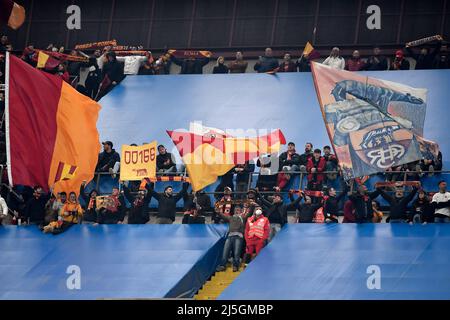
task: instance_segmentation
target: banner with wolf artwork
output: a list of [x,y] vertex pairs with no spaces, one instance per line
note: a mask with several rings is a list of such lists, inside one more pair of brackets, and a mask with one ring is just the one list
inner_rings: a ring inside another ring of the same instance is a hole
[[423,132],[426,110],[426,102],[427,90],[422,88],[414,88],[398,83],[368,77],[352,72],[339,70],[317,63],[312,63],[312,71],[314,82],[322,113],[330,140],[343,170],[343,175],[346,180],[383,171],[391,167],[413,162],[424,158],[437,157],[438,147],[436,143],[423,138]]

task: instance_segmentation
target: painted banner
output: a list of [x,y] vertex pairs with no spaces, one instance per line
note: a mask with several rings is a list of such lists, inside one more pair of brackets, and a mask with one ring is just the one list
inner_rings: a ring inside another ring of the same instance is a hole
[[139,146],[122,145],[121,152],[120,179],[124,181],[140,181],[145,178],[152,178],[156,177],[156,152],[157,142],[153,140],[153,142]]
[[318,63],[312,63],[312,71],[314,83],[328,134],[343,171],[343,175],[346,180],[379,172],[383,172],[389,168],[419,160],[430,155],[437,156],[438,146],[433,142],[426,140],[422,137],[425,118],[427,89],[414,88],[398,83],[367,77],[356,73],[334,69]]

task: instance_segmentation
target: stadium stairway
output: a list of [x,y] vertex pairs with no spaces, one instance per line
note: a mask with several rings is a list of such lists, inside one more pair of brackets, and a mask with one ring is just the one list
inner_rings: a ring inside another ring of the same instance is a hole
[[228,266],[226,270],[221,272],[216,272],[203,286],[197,293],[194,297],[195,300],[214,300],[234,281],[243,270],[241,266],[238,272],[233,272],[231,266]]

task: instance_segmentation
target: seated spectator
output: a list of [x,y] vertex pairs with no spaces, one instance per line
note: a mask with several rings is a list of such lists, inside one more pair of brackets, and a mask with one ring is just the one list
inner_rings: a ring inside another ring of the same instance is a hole
[[291,56],[289,53],[285,53],[283,60],[283,61],[278,68],[278,72],[297,72],[297,64],[291,60]]
[[57,234],[65,231],[73,225],[80,222],[83,214],[83,210],[78,202],[75,192],[70,192],[68,201],[64,205],[61,209],[57,220],[51,222],[43,228],[43,233],[52,233]]
[[149,215],[149,204],[151,200],[151,195],[149,191],[148,193],[149,186],[147,183],[145,190],[139,190],[136,195],[133,197],[128,186],[122,183],[123,188],[125,197],[131,205],[131,206],[128,212],[128,224],[146,224],[150,220]]
[[237,52],[236,55],[236,59],[228,64],[228,68],[231,74],[232,73],[245,73],[247,68],[248,64],[247,62],[243,60],[243,56],[242,52]]
[[323,64],[339,70],[344,70],[345,66],[345,60],[340,55],[340,51],[338,47],[334,47],[331,52],[329,56],[323,62]]
[[35,224],[42,225],[45,219],[45,207],[47,202],[50,198],[51,193],[45,194],[41,186],[35,186],[33,189],[33,196],[26,203],[24,211],[24,216],[25,220],[31,224]]
[[239,271],[240,259],[244,242],[244,233],[247,219],[254,214],[246,214],[244,213],[241,207],[237,206],[234,209],[234,214],[231,216],[227,216],[219,213],[222,219],[229,223],[229,228],[226,240],[224,246],[222,255],[222,259],[219,265],[215,271],[220,272],[226,270],[226,265],[231,252],[233,252],[233,272]]
[[[130,56],[119,56],[115,59],[120,62],[124,63],[124,75],[136,75],[138,74],[140,69],[145,63],[148,59],[147,56],[128,55]],[[150,54],[151,56],[151,52],[147,52]]]
[[447,185],[446,181],[442,180],[438,182],[439,192],[433,195],[431,203],[432,207],[434,210],[434,223],[450,223],[450,193],[446,189]]
[[249,184],[251,181],[251,176],[255,169],[255,165],[252,160],[252,163],[246,160],[245,164],[240,164],[235,166],[234,171],[236,174],[236,185],[237,199],[244,199],[245,197],[245,192],[247,192]]
[[381,223],[383,218],[383,213],[380,209],[380,205],[377,200],[372,200],[372,205],[373,213],[372,222],[375,223]]
[[245,230],[246,252],[244,260],[247,265],[250,262],[254,256],[258,255],[261,250],[265,245],[269,236],[270,230],[270,224],[268,219],[263,215],[262,207],[256,207],[254,211],[254,215],[247,219],[246,226]]
[[184,198],[183,197],[185,207],[185,211],[182,223],[185,224],[204,224],[206,219],[206,215],[211,211],[211,201],[209,196],[202,190],[201,190],[189,195],[186,194]]
[[406,50],[411,57],[416,61],[415,70],[431,69],[433,68],[433,64],[438,53],[439,53],[441,45],[440,42],[434,46],[434,48],[429,49],[424,47],[420,49],[420,53],[415,53],[412,47],[406,46]]
[[409,70],[410,68],[410,64],[408,60],[404,58],[404,54],[402,50],[397,50],[395,54],[395,56],[391,64],[390,70]]
[[106,141],[102,143],[103,145],[104,151],[99,154],[98,161],[96,168],[96,172],[108,172],[114,175],[118,172],[120,165],[120,155],[113,148],[113,143],[110,141]]
[[153,186],[151,186],[149,190],[150,194],[158,203],[158,207],[156,217],[157,217],[156,224],[171,224],[175,221],[176,209],[176,205],[178,201],[184,197],[188,189],[189,183],[184,182],[181,191],[177,195],[173,195],[173,186],[167,186],[161,194],[154,191]]
[[300,204],[297,206],[296,215],[296,219],[297,223],[312,223],[315,216],[315,212],[321,207],[322,207],[322,203],[320,202],[313,204],[310,196],[306,195],[302,192],[300,196],[304,199],[304,203]]
[[177,65],[181,67],[180,74],[203,74],[203,67],[208,64],[210,59],[209,57],[205,57],[197,59],[193,58],[179,59],[173,55],[171,55],[171,61]]
[[96,198],[98,195],[98,191],[95,189],[91,190],[88,195],[85,192],[86,181],[83,181],[80,187],[80,197],[84,200],[85,204],[84,210],[85,210],[83,218],[83,223],[97,223],[98,221],[98,216],[96,204]]
[[409,214],[408,221],[411,223],[434,223],[434,212],[429,199],[426,193],[423,189],[419,189],[418,193],[418,197],[416,199],[413,203],[410,215]]
[[164,146],[165,145],[159,145],[158,148],[158,154],[156,158],[156,166],[157,172],[162,173],[167,173],[176,172],[177,170],[176,166],[172,159],[172,154],[168,152]]
[[265,54],[264,56],[260,56],[258,61],[254,66],[254,70],[258,72],[259,73],[274,72],[278,68],[279,64],[277,59],[272,56],[272,49],[270,48],[266,48],[265,50]]
[[389,181],[402,181],[403,179],[403,174],[404,170],[403,165],[399,165],[401,166],[397,166],[391,167],[386,169],[386,180]]
[[103,202],[97,206],[98,214],[98,218],[97,222],[101,224],[121,224],[124,219],[124,211],[126,206],[123,195],[120,192],[118,187],[112,187],[112,195],[105,197]]
[[431,154],[420,161],[420,162],[416,167],[417,171],[421,172],[419,176],[421,176],[425,175],[421,171],[429,172],[428,173],[429,176],[433,176],[434,171],[441,171],[442,169],[442,154],[439,150],[437,158],[436,158]]
[[67,193],[65,192],[60,192],[53,202],[52,203],[50,215],[46,217],[45,222],[56,221],[58,217],[60,214],[61,210],[67,201]]
[[214,65],[213,72],[211,73],[216,74],[227,74],[229,70],[228,71],[228,67],[224,64],[225,61],[223,56],[221,56],[217,59],[217,63],[215,67]]
[[263,155],[258,158],[256,166],[261,168],[259,173],[258,178],[256,185],[256,188],[261,191],[273,191],[276,186],[277,182],[277,176],[278,166],[275,167],[276,163],[279,160],[274,156],[274,164],[272,164],[272,157],[269,153],[269,155]]
[[[357,187],[357,192],[349,192],[349,200],[351,200],[355,218],[354,222],[361,223],[372,222],[373,214],[372,200],[376,198],[381,193],[378,189],[368,194],[367,186],[361,185]],[[348,204],[347,209],[344,205],[344,213],[346,208],[347,210],[348,216],[348,220],[351,220],[349,212]],[[344,219],[345,221],[345,214]]]
[[263,209],[264,207],[264,212],[270,223],[270,232],[268,240],[270,242],[273,238],[281,229],[288,221],[287,214],[288,210],[294,210],[297,206],[301,199],[302,199],[300,195],[295,201],[292,192],[289,193],[290,202],[285,204],[283,201],[283,196],[279,193],[275,193],[272,198],[271,202],[265,199],[266,198],[261,198]]
[[326,145],[323,149],[324,154],[323,156],[326,162],[326,165],[327,177],[328,180],[335,180],[337,177],[338,165],[338,161],[337,157],[333,154],[331,152],[331,147]]
[[313,144],[309,142],[308,141],[305,145],[305,152],[301,155],[300,156],[300,171],[302,172],[306,172],[306,167],[308,163],[309,159],[311,159],[313,156]]
[[233,199],[232,193],[232,189],[230,187],[226,186],[223,192],[223,196],[215,203],[214,210],[212,217],[212,221],[217,224],[219,223],[223,223],[224,221],[219,214],[220,213],[223,215],[227,216],[231,216],[233,214],[234,210],[235,203]]
[[381,55],[381,51],[379,47],[374,47],[373,51],[373,55],[368,58],[364,67],[364,70],[371,71],[378,71],[387,70],[388,68],[387,58],[385,56]]
[[447,44],[442,44],[440,51],[436,56],[433,66],[434,69],[450,69],[450,57]]
[[308,160],[307,167],[308,177],[307,175],[308,185],[308,190],[315,190],[319,191],[322,190],[322,186],[324,181],[325,176],[321,172],[325,171],[326,163],[325,158],[321,156],[321,149],[314,149],[313,157]]
[[360,54],[358,50],[354,50],[354,51],[351,58],[348,59],[346,63],[345,69],[349,71],[360,71],[364,69],[365,65],[365,63],[363,59],[361,59]]

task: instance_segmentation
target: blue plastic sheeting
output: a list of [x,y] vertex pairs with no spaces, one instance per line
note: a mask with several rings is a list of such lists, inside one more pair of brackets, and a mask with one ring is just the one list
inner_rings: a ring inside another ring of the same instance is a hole
[[[227,226],[223,225],[106,225],[96,226],[78,225],[57,236],[43,234],[35,227],[0,227],[0,242],[2,246],[0,253],[0,299],[89,299],[112,298],[156,298],[185,296],[190,298],[197,291],[214,271],[219,262]],[[69,290],[66,285],[67,277],[66,270],[69,265],[78,265],[81,271],[81,290]]]
[[[246,269],[221,295],[219,299],[315,299],[319,300],[330,299],[381,299],[450,299],[450,224],[409,225],[405,224],[366,224],[362,225],[350,224],[296,224],[286,226]],[[381,289],[368,289],[367,282],[373,271],[368,274],[367,270],[370,265],[378,265],[381,277]]]
[[[167,146],[169,150],[179,154],[166,133],[167,129],[189,128],[190,121],[202,121],[203,125],[224,129],[282,129],[287,140],[296,142],[298,151],[302,152],[305,142],[311,142],[319,148],[330,144],[325,128],[310,73],[288,73],[272,75],[254,74],[140,76],[128,77],[117,87],[100,101],[103,108],[100,113],[98,124],[101,140],[112,140],[119,151],[121,144],[139,144],[155,140]],[[445,159],[450,153],[450,140],[446,139],[448,135],[448,103],[450,99],[450,70],[415,70],[413,71],[390,71],[360,72],[365,75],[428,89],[427,112],[424,131],[424,137],[439,143]]]

